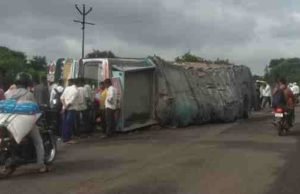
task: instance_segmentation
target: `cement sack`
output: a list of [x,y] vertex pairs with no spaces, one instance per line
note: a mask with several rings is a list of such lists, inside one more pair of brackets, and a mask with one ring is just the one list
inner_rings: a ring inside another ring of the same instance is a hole
[[12,114],[0,113],[0,125],[2,125],[6,126],[8,130],[14,138],[17,143],[19,144],[26,135],[28,135],[33,128],[36,122],[39,118],[42,115],[39,113],[32,115]]

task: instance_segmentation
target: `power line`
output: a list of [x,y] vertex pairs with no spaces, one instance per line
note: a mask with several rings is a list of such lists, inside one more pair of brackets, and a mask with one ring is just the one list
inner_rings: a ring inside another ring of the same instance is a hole
[[79,8],[77,4],[75,4],[75,8],[76,8],[80,15],[82,15],[82,19],[81,21],[79,20],[73,20],[74,22],[82,24],[82,58],[84,58],[84,51],[85,35],[85,27],[86,23],[88,25],[95,25],[94,23],[86,22],[86,16],[91,12],[93,8],[91,6],[87,12],[86,9],[85,4],[82,5],[82,10]]

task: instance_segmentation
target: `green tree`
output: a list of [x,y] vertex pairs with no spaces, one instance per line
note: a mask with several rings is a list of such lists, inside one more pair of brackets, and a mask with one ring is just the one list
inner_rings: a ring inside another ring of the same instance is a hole
[[93,51],[87,54],[85,58],[116,58],[116,55],[111,51],[107,51],[93,50]]
[[33,78],[33,81],[37,83],[39,82],[41,77],[46,75],[47,73],[47,61],[45,56],[34,56],[31,60],[30,59],[26,65],[26,69],[25,71],[31,74]]
[[0,47],[0,87],[6,87],[13,82],[13,80],[16,74],[21,71],[24,71],[26,67],[25,68],[26,60],[26,55],[22,52],[10,50],[9,48],[5,47]]
[[286,79],[290,82],[295,82],[300,83],[300,58],[290,58],[286,59],[280,58],[282,59],[272,59],[266,69],[268,70],[266,71],[265,72],[265,78],[268,82],[272,83],[276,81],[275,80],[281,77],[287,78]]
[[281,58],[279,59],[272,59],[270,62],[269,66],[267,67],[272,68],[273,68],[277,66],[282,63],[285,59]]
[[27,63],[28,67],[26,68],[31,68],[37,71],[45,71],[47,68],[47,61],[45,56],[35,56],[30,60],[29,61],[28,65]]
[[42,56],[35,56],[30,60],[26,60],[26,55],[22,52],[12,50],[6,47],[0,47],[0,87],[4,87],[6,89],[11,84],[12,84],[17,73],[22,72],[26,72],[30,73],[35,81],[38,81],[39,79],[42,75],[46,75],[47,71],[47,66],[46,57]]

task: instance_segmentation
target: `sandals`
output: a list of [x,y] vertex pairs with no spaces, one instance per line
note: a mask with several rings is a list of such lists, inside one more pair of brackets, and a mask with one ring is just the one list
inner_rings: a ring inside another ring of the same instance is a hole
[[48,167],[45,165],[43,167],[39,168],[39,173],[45,173],[49,171]]

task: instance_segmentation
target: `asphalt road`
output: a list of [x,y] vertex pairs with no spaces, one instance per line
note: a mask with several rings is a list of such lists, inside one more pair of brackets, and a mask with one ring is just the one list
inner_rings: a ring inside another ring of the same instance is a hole
[[33,168],[27,166],[20,169],[10,178],[5,180],[0,180],[0,194],[21,194],[86,194],[90,193],[119,194],[280,194],[300,194],[300,145],[298,141],[300,134],[298,119],[292,132],[289,136],[279,137],[271,124],[270,113],[255,113],[249,120],[230,124],[218,124],[178,129],[145,130],[123,135],[110,139],[103,139],[96,137],[86,139],[75,145],[64,145],[60,147],[59,154],[51,172],[44,174],[35,173]]

